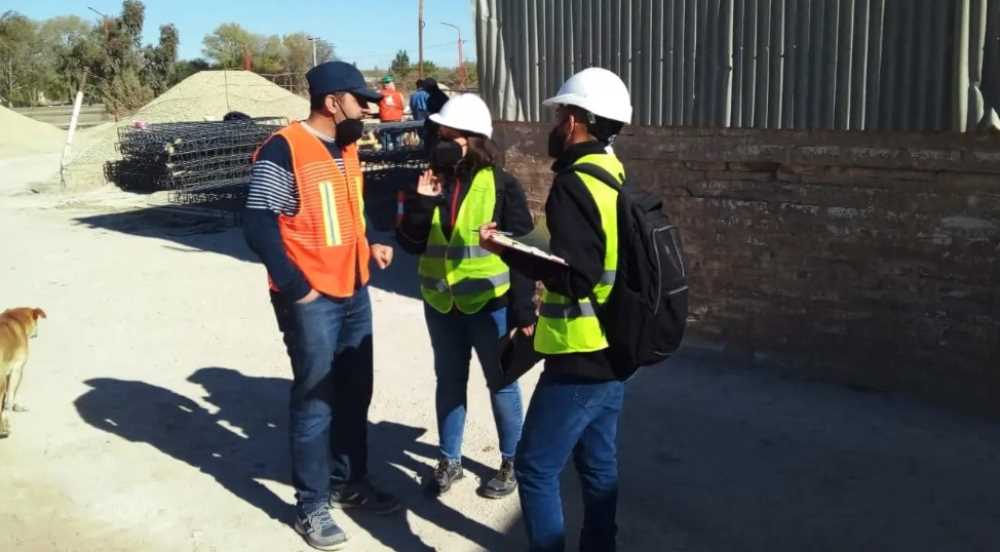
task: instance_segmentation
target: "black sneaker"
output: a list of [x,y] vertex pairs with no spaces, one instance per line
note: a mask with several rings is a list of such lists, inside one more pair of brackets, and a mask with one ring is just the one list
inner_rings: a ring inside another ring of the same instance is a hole
[[375,487],[369,479],[365,478],[357,482],[334,487],[331,491],[329,502],[331,508],[340,509],[356,509],[368,511],[379,514],[386,514],[394,512],[400,509],[401,505],[396,497]]
[[486,482],[479,490],[479,494],[485,498],[498,499],[509,495],[515,491],[517,487],[516,477],[514,473],[514,466],[513,459],[504,458],[499,469],[492,479]]
[[300,513],[296,518],[295,529],[311,547],[326,551],[339,550],[347,541],[347,535],[335,522],[326,508],[321,508],[305,515]]
[[450,460],[446,458],[440,460],[438,465],[433,472],[433,478],[428,486],[428,491],[434,495],[441,495],[447,492],[451,487],[453,483],[464,477],[464,472],[460,460]]

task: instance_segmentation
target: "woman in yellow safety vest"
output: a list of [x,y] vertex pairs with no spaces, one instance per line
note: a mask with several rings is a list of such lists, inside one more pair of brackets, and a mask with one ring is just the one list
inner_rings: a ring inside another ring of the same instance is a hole
[[436,406],[441,456],[429,488],[438,494],[448,491],[454,482],[462,478],[461,449],[466,411],[466,392],[471,354],[475,350],[490,390],[501,455],[500,469],[478,491],[486,498],[501,498],[516,490],[513,460],[523,423],[523,406],[517,382],[503,386],[498,350],[499,338],[513,331],[533,332],[535,316],[533,302],[534,282],[524,276],[511,273],[502,259],[479,246],[479,226],[495,220],[501,230],[518,236],[530,232],[533,226],[524,191],[516,179],[502,170],[502,152],[492,140],[492,119],[485,103],[477,95],[463,94],[448,101],[440,112],[429,118],[439,126],[438,141],[430,153],[431,168],[420,177],[416,191],[406,195],[396,237],[404,250],[420,256],[418,267],[421,294],[425,303],[425,315],[434,355],[434,367],[437,378]]

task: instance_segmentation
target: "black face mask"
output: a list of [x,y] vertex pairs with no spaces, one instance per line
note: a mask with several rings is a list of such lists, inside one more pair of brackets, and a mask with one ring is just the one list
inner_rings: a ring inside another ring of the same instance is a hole
[[347,119],[335,124],[335,140],[338,145],[342,147],[353,144],[359,140],[363,134],[364,126],[363,121],[359,119]]
[[561,124],[553,128],[548,137],[548,155],[553,158],[558,159],[565,150],[565,144],[567,139],[567,135],[561,131],[563,124]]
[[457,143],[451,140],[442,140],[433,147],[430,153],[430,168],[436,172],[444,172],[453,171],[462,159],[463,155],[461,146]]

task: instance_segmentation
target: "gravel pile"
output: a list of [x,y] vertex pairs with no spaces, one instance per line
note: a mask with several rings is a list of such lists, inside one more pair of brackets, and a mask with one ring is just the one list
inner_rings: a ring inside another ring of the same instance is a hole
[[243,71],[202,71],[184,80],[130,116],[118,122],[91,129],[85,139],[86,145],[76,150],[64,173],[68,189],[83,190],[99,187],[108,182],[105,168],[107,163],[121,160],[121,155],[116,149],[119,128],[139,122],[152,123],[165,123],[195,121],[219,121],[228,111],[240,111],[254,117],[284,117],[292,121],[306,117],[309,110],[308,100],[290,92],[254,73]]
[[66,133],[55,126],[32,119],[9,109],[0,106],[0,159],[6,159],[37,154],[59,152],[65,143]]

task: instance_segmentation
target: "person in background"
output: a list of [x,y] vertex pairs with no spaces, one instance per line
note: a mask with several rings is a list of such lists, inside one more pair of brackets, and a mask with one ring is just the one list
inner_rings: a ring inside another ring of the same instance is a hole
[[500,228],[518,236],[531,232],[533,225],[525,194],[517,179],[502,170],[502,152],[492,140],[492,121],[488,107],[478,96],[467,94],[450,99],[439,113],[429,116],[439,127],[440,140],[431,154],[431,169],[420,177],[416,192],[406,199],[396,238],[404,250],[420,256],[418,270],[427,326],[432,344],[437,385],[435,395],[441,458],[428,488],[437,494],[446,493],[463,475],[461,447],[466,414],[467,392],[471,353],[475,351],[491,391],[491,404],[499,438],[500,466],[495,475],[480,488],[479,493],[486,498],[502,498],[516,490],[513,459],[522,428],[523,410],[519,384],[502,385],[498,346],[500,338],[518,331],[531,336],[534,322],[534,281],[517,274],[511,274],[503,260],[479,247],[479,226],[496,219]]
[[417,80],[415,90],[411,95],[409,101],[412,119],[418,121],[422,121],[426,119],[428,115],[428,100],[430,95],[423,87],[423,80]]
[[440,112],[449,100],[448,96],[439,86],[435,79],[431,78],[426,78],[423,82],[423,88],[428,94],[427,108],[429,114],[434,114]]
[[390,75],[385,75],[382,80],[382,86],[381,97],[378,103],[379,109],[379,118],[381,123],[398,122],[402,121],[404,109],[404,103],[401,93],[396,90],[393,77]]
[[[435,79],[426,77],[423,81],[423,88],[428,94],[427,107],[428,115],[432,115],[438,113],[449,100],[448,96],[441,90]],[[438,126],[429,116],[424,125],[425,148],[428,153],[432,151],[438,140]]]
[[373,391],[373,346],[371,309],[367,285],[371,260],[382,270],[391,264],[393,250],[389,246],[367,243],[363,204],[363,179],[355,143],[363,133],[362,106],[366,100],[377,101],[380,95],[367,87],[361,73],[350,64],[335,61],[318,65],[307,73],[312,106],[307,120],[294,122],[268,139],[255,154],[243,220],[246,242],[266,266],[271,292],[271,300],[291,363],[293,379],[290,397],[290,438],[292,479],[297,501],[295,527],[310,546],[328,551],[341,545],[348,539],[327,508],[352,508],[388,514],[401,506],[394,497],[377,489],[368,478],[368,413]]
[[[381,98],[378,103],[379,113],[379,119],[381,123],[392,123],[402,121],[404,112],[404,101],[401,93],[396,90],[393,77],[390,75],[385,75],[382,80]],[[379,135],[383,150],[387,151],[396,150],[399,146],[399,134],[391,132],[380,132]]]
[[555,159],[552,169],[556,173],[545,206],[551,253],[566,260],[569,266],[537,260],[526,254],[500,246],[490,238],[496,233],[496,224],[485,225],[480,230],[481,246],[502,256],[511,269],[543,282],[544,288],[534,340],[535,350],[545,356],[544,369],[531,400],[515,462],[524,521],[532,552],[563,552],[565,545],[565,529],[559,477],[570,457],[581,480],[584,509],[579,548],[583,552],[614,552],[616,548],[616,512],[618,495],[617,430],[625,393],[624,383],[618,380],[607,353],[609,346],[590,299],[605,303],[615,282],[618,254],[617,191],[594,177],[571,169],[580,164],[595,164],[617,178],[619,187],[625,180],[625,168],[609,147],[631,117],[632,107],[628,89],[617,75],[602,68],[588,68],[572,76],[545,105],[556,107],[555,122],[548,140],[548,155]]

